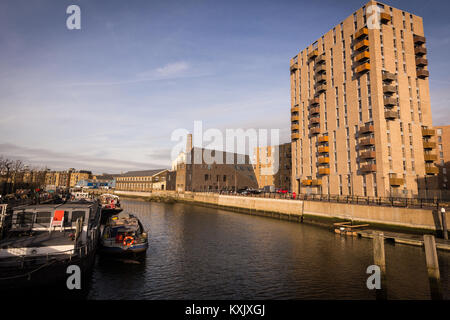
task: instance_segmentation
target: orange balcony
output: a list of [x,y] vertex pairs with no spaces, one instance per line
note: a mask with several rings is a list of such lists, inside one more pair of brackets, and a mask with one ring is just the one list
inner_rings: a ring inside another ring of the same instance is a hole
[[368,173],[377,171],[376,170],[376,165],[374,164],[366,164],[361,166],[361,171],[364,173]]
[[290,68],[290,72],[294,72],[299,69],[298,63],[295,63],[291,65]]
[[291,108],[291,114],[294,113],[299,113],[300,112],[300,108],[298,107],[295,107]]
[[327,136],[319,136],[318,138],[318,142],[321,143],[325,143],[329,142],[329,137]]
[[310,108],[310,115],[313,115],[320,114],[320,107],[314,107]]
[[430,137],[435,135],[436,134],[436,130],[434,129],[422,129],[422,136],[426,137]]
[[424,149],[434,149],[436,148],[436,144],[437,143],[433,142],[424,141],[423,144]]
[[394,186],[399,186],[404,185],[405,181],[403,178],[391,177],[390,176],[389,181],[390,185],[396,187]]
[[294,141],[299,139],[299,132],[292,132],[291,135],[291,140],[292,140]]
[[315,61],[316,64],[318,64],[322,63],[326,61],[326,58],[325,53],[321,53],[323,54],[319,55]]
[[396,87],[392,85],[387,85],[383,86],[383,92],[386,94],[392,94],[396,92]]
[[428,175],[435,175],[439,173],[439,168],[435,166],[425,166],[425,173]]
[[327,146],[321,146],[319,147],[318,148],[318,152],[321,153],[329,153],[329,147]]
[[394,73],[386,72],[387,71],[383,72],[382,76],[382,80],[384,81],[391,82],[396,80],[396,75]]
[[326,86],[325,84],[321,84],[316,87],[316,91],[317,93],[321,93],[326,91]]
[[319,104],[320,102],[319,98],[314,98],[309,100],[309,104],[312,106],[313,105]]
[[422,56],[426,54],[427,54],[427,49],[425,47],[421,46],[417,47],[415,47],[415,55],[418,56]]
[[311,135],[320,134],[320,127],[314,127],[310,129],[310,133]]
[[423,58],[418,58],[414,61],[416,61],[416,66],[423,67],[428,65],[428,63],[427,59]]
[[318,117],[314,117],[310,119],[310,124],[313,125],[320,124],[320,118]]
[[432,154],[426,153],[425,152],[424,157],[425,162],[433,162],[438,160],[438,158],[436,154]]
[[366,139],[361,139],[359,144],[363,146],[368,146],[375,145],[375,139],[373,138],[364,138]]
[[304,179],[303,181],[302,179],[302,185],[307,186],[311,185],[312,184],[312,180],[308,179]]
[[357,67],[356,68],[356,73],[360,73],[370,71],[370,63],[365,63],[361,65]]
[[330,160],[329,157],[319,157],[318,160],[319,164],[329,164]]
[[355,56],[355,62],[362,62],[366,61],[370,59],[370,55],[369,51],[365,51]]
[[317,65],[316,69],[315,67],[315,72],[318,73],[326,73],[326,65],[322,64],[321,65]]
[[316,49],[314,50],[310,53],[308,54],[307,58],[310,59],[314,58],[318,56],[318,50]]
[[376,155],[375,151],[365,151],[360,154],[360,158],[363,159],[373,159],[377,156]]
[[291,126],[291,130],[299,130],[299,124],[297,123],[292,123]]
[[291,117],[291,121],[297,121],[298,123],[299,119],[299,115],[298,114],[296,115],[292,115]]
[[429,77],[429,71],[424,69],[417,69],[416,71],[417,77],[421,79],[425,79],[425,78]]
[[320,176],[321,175],[329,175],[330,173],[330,168],[319,168],[318,172]]
[[398,117],[398,113],[394,111],[385,111],[385,119],[390,120],[397,119]]
[[367,37],[368,35],[368,28],[364,27],[365,28],[362,28],[358,31],[355,33],[355,39],[358,39],[363,37]]
[[318,186],[322,185],[322,181],[319,179],[315,179],[311,180],[311,185],[314,186]]
[[417,35],[413,35],[414,44],[417,45],[421,45],[425,43],[426,42],[426,38],[422,36]]
[[369,47],[369,41],[365,39],[360,41],[355,44],[354,49],[356,51],[360,51],[365,49]]
[[387,107],[393,108],[392,107],[397,105],[397,99],[395,98],[390,97],[388,98],[384,98],[384,105]]
[[384,13],[380,13],[380,19],[381,23],[385,24],[389,22],[390,20],[391,22],[391,15],[387,13],[383,12]]
[[361,135],[369,133],[373,133],[374,131],[374,126],[372,125],[365,125],[360,128],[359,133]]
[[325,83],[326,81],[326,76],[325,74],[321,74],[317,76],[315,80],[316,80],[317,83]]

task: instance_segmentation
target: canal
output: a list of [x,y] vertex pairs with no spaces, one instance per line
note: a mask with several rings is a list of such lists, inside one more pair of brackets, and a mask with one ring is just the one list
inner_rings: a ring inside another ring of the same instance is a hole
[[[237,213],[225,210],[179,203],[172,204],[127,200],[122,200],[123,209],[138,216],[149,233],[150,245],[146,256],[140,261],[97,257],[87,299],[375,299],[374,293],[366,288],[366,267],[372,264],[372,240],[340,236],[320,227]],[[402,245],[386,244],[388,299],[430,299],[424,251],[420,248]],[[450,299],[450,253],[439,251],[439,259],[444,298]]]

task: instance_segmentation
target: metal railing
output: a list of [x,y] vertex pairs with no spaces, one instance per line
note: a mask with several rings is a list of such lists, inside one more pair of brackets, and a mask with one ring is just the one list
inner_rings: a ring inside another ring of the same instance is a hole
[[372,197],[366,196],[344,195],[314,194],[299,194],[294,196],[292,193],[270,193],[266,192],[256,193],[249,193],[247,194],[223,191],[215,191],[206,191],[200,193],[208,193],[230,195],[241,197],[254,197],[261,198],[282,199],[296,201],[296,200],[328,202],[364,205],[397,207],[414,208],[431,208],[450,207],[450,202],[436,199],[413,198],[401,197]]

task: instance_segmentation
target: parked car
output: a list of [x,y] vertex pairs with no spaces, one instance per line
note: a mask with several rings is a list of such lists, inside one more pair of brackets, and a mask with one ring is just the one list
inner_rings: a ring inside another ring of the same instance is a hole
[[276,192],[280,194],[285,194],[289,193],[289,191],[285,189],[277,189],[277,191]]

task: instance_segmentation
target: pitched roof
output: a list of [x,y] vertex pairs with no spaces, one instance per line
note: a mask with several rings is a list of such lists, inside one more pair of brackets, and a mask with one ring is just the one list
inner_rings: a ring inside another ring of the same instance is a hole
[[155,169],[151,170],[147,170],[133,171],[129,171],[123,174],[117,176],[121,177],[125,177],[144,176],[152,176],[154,175],[162,172],[167,170],[169,169]]

